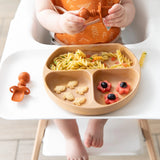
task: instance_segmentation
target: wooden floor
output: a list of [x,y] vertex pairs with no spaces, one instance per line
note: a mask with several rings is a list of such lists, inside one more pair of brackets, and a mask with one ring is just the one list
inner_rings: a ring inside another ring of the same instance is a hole
[[[11,121],[0,119],[0,160],[30,160],[33,147],[34,139],[38,122],[37,120],[24,121]],[[14,16],[16,10],[20,0],[0,0],[0,57],[1,57],[5,43],[7,35],[10,22]],[[156,152],[159,160],[160,158],[160,120],[149,120],[149,122],[155,147],[156,147]],[[147,153],[146,154],[136,157],[115,157],[99,158],[98,159],[107,160],[149,160]],[[56,158],[50,157],[45,157],[40,154],[40,160],[51,160]],[[98,158],[91,158],[92,159],[96,159]]]

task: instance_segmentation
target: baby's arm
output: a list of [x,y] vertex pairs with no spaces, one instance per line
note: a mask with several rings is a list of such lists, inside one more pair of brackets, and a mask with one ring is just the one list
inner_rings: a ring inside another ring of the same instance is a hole
[[110,14],[104,18],[104,22],[106,26],[111,27],[125,27],[132,23],[133,20],[135,16],[135,7],[132,0],[121,0],[121,4],[117,4],[113,5],[111,9],[109,9],[108,13]]
[[48,30],[55,33],[63,33],[74,34],[78,33],[83,30],[84,30],[85,26],[85,19],[82,18],[77,16],[77,15],[79,11],[69,11],[63,14],[59,14],[55,11],[53,10],[51,5],[50,0],[35,0],[36,2],[36,12],[37,18],[42,26]]

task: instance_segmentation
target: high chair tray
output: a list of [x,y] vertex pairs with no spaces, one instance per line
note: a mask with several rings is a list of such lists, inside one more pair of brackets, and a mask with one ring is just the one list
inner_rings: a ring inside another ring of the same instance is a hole
[[[51,54],[52,52],[45,50],[29,50],[27,51],[20,51],[13,53],[5,59],[3,61],[1,64],[0,73],[0,90],[1,88],[0,97],[0,117],[7,119],[51,119],[58,118],[62,119],[67,118],[85,118],[81,115],[73,114],[63,109],[58,106],[50,99],[45,90],[43,82],[43,68],[47,59]],[[85,117],[94,118],[134,118],[138,119],[149,118],[154,118],[158,119],[160,117],[159,96],[159,92],[160,88],[159,83],[160,76],[159,67],[159,61],[160,57],[158,50],[142,48],[132,49],[132,51],[136,56],[139,60],[141,53],[145,50],[148,54],[145,60],[144,66],[142,68],[141,75],[141,79],[138,91],[133,99],[124,107],[114,112],[103,115],[97,116],[85,116]],[[18,81],[18,77],[19,73],[26,71],[30,74],[31,80],[26,86],[32,91],[29,95],[25,95],[23,101],[19,102],[14,102],[10,100],[12,95],[9,90],[10,86],[17,85]]]

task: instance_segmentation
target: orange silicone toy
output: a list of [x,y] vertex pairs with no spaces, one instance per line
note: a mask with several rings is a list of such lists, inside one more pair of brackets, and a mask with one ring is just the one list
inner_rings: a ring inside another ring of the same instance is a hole
[[79,15],[81,17],[85,18],[86,20],[90,17],[92,17],[99,16],[101,21],[102,21],[102,18],[108,15],[108,10],[113,6],[102,6],[102,2],[99,2],[97,11],[96,9],[94,9],[90,10],[90,11],[84,8],[81,9]]
[[12,101],[19,102],[23,100],[24,96],[24,95],[28,95],[30,92],[29,88],[26,87],[26,82],[27,84],[30,80],[30,76],[27,72],[23,72],[19,74],[18,79],[19,81],[18,86],[14,86],[10,87],[10,92],[14,93],[13,94],[11,98]]
[[85,18],[86,20],[90,17],[92,17],[99,16],[101,21],[102,21],[102,18],[108,15],[108,11],[112,6],[114,4],[121,2],[118,0],[114,0],[112,4],[112,5],[110,5],[104,3],[106,2],[103,0],[101,1],[98,3],[98,7],[97,10],[95,9],[90,10],[90,11],[85,8],[82,8],[80,11],[79,16]]
[[89,17],[94,17],[99,16],[101,22],[103,23],[103,22],[102,18],[106,17],[108,15],[108,11],[113,5],[114,4],[121,2],[118,0],[114,0],[112,5],[108,5],[104,3],[106,2],[103,0],[98,3],[98,7],[97,10],[95,9],[90,10],[90,11],[85,8],[82,8],[80,11],[79,16],[82,17],[87,20]]

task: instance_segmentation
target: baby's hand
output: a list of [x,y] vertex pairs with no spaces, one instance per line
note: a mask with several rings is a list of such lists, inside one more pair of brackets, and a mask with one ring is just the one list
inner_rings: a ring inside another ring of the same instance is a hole
[[116,4],[112,6],[113,7],[109,9],[108,14],[110,14],[103,19],[104,23],[107,27],[125,27],[127,23],[127,16],[125,8],[120,4]]
[[84,30],[86,26],[85,25],[85,19],[78,16],[77,16],[79,12],[80,11],[69,11],[61,15],[60,16],[59,24],[61,28],[63,33],[72,34],[70,35],[78,33]]

